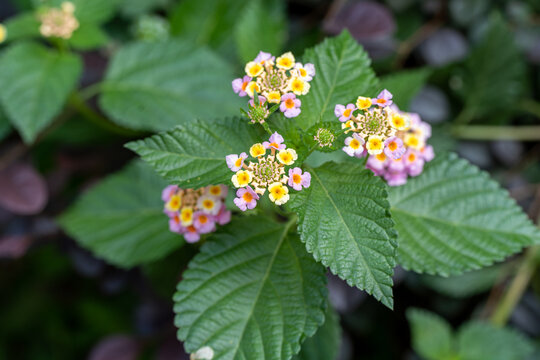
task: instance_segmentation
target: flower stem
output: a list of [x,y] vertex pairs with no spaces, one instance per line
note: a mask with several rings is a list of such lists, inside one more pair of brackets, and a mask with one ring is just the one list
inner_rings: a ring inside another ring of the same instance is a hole
[[540,246],[537,245],[529,248],[526,252],[516,275],[504,296],[493,313],[490,320],[495,326],[502,327],[506,324],[515,307],[518,303],[527,287],[528,284],[536,268],[537,261],[536,257],[540,250]]

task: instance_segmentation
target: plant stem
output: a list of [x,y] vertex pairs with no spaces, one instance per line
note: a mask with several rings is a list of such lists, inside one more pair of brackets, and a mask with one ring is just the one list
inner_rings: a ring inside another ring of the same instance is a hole
[[509,287],[503,298],[492,315],[490,320],[495,326],[502,327],[506,324],[515,307],[518,303],[527,287],[528,284],[535,270],[537,262],[536,256],[540,249],[538,245],[529,248],[526,252],[522,262],[515,277]]
[[484,126],[480,125],[476,126],[471,125],[467,126],[454,126],[451,130],[454,136],[462,139],[479,140],[508,140],[531,141],[536,141],[540,140],[540,126],[490,126],[488,125]]
[[101,90],[103,83],[99,82],[90,85],[80,90],[79,91],[79,95],[81,99],[86,100],[87,100],[93,97],[98,94]]

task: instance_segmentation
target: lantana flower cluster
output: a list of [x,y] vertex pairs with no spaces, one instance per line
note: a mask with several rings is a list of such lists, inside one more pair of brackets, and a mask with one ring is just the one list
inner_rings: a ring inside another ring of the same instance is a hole
[[39,29],[42,36],[47,37],[53,37],[67,39],[71,38],[73,32],[79,28],[79,23],[74,14],[75,12],[75,7],[73,3],[67,1],[62,3],[60,8],[51,8],[47,9],[40,14],[39,17],[41,24]]
[[197,189],[184,189],[180,188],[176,185],[169,185],[162,191],[162,200],[165,202],[164,211],[169,217],[169,227],[171,231],[183,235],[187,242],[192,243],[199,241],[200,235],[210,233],[216,231],[216,224],[224,225],[231,221],[231,212],[227,210],[224,200],[227,196],[228,188],[224,185],[212,185]]
[[347,137],[343,149],[348,155],[360,158],[368,156],[366,167],[372,170],[377,176],[383,176],[389,185],[396,186],[406,183],[408,176],[417,176],[422,172],[424,163],[432,160],[434,156],[433,148],[426,143],[431,134],[431,129],[430,125],[422,121],[418,115],[400,111],[392,102],[392,94],[384,89],[376,98],[358,97],[356,104],[336,105],[334,113],[342,123],[342,127],[346,133],[352,133],[352,136]]
[[245,66],[246,75],[242,78],[235,79],[232,83],[233,91],[242,97],[247,96],[251,98],[248,107],[247,115],[253,123],[264,123],[265,119],[274,111],[278,109],[288,118],[293,118],[299,115],[301,111],[301,100],[297,96],[306,95],[310,89],[310,82],[315,75],[315,67],[312,63],[303,64],[296,61],[294,55],[290,52],[285,53],[276,59],[272,54],[261,51],[253,61],[248,62]]
[[268,190],[269,194],[269,199],[277,205],[285,204],[289,199],[289,187],[299,191],[310,186],[311,176],[309,172],[303,172],[300,167],[291,167],[298,158],[296,151],[291,148],[287,148],[281,135],[276,132],[270,136],[269,141],[254,144],[248,152],[253,160],[246,164],[248,156],[245,152],[226,156],[227,166],[235,173],[231,179],[233,185],[238,189],[234,201],[238,208],[244,211],[255,208],[260,197]]

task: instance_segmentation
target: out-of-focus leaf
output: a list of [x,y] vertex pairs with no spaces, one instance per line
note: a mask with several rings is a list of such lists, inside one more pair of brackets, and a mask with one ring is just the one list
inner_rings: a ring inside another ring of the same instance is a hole
[[447,322],[443,319],[435,314],[419,309],[410,308],[406,313],[411,329],[412,337],[412,345],[415,351],[425,359],[434,360],[450,360],[456,358],[454,342],[452,330]]
[[276,223],[265,217],[250,216],[247,222],[245,218],[234,221],[201,247],[200,253],[193,259],[185,272],[174,297],[175,324],[179,327],[178,336],[183,342],[186,351],[192,353],[205,346],[211,347],[215,354],[213,360],[252,360],[267,359],[272,360],[289,359],[300,351],[300,343],[307,336],[312,336],[323,322],[326,303],[326,293],[324,268],[313,260],[297,237],[288,234],[291,224]]
[[329,303],[325,317],[325,322],[312,337],[306,339],[302,345],[300,353],[296,356],[292,358],[295,360],[336,360],[339,352],[341,340],[341,328],[339,322],[339,316]]
[[232,92],[231,83],[233,75],[229,66],[212,52],[204,48],[198,48],[182,40],[171,39],[167,41],[152,43],[136,43],[125,46],[113,57],[105,78],[99,103],[105,112],[120,125],[135,129],[155,131],[167,130],[176,125],[189,123],[196,118],[212,118],[219,114],[225,116],[238,113],[238,109],[244,102]]
[[140,161],[135,161],[118,173],[110,176],[87,192],[66,212],[59,219],[61,226],[82,246],[92,251],[95,255],[121,267],[129,267],[153,261],[162,257],[179,247],[184,243],[182,236],[168,231],[167,216],[163,214],[163,203],[161,199],[161,191],[168,184],[162,179],[147,165]]
[[426,85],[419,91],[415,97],[411,100],[409,108],[411,112],[417,113],[421,116],[422,120],[432,123],[439,123],[448,119],[449,115],[449,103],[446,95],[443,91],[436,87],[431,85]]
[[238,23],[234,32],[238,54],[241,60],[245,62],[253,60],[258,53],[262,50],[273,54],[277,56],[281,50],[285,40],[286,30],[285,12],[284,3],[280,0],[252,0],[246,7],[242,16],[238,19]]
[[99,25],[95,25],[91,23],[81,24],[81,25],[73,34],[71,38],[70,37],[69,42],[75,49],[82,50],[89,50],[97,48],[103,46],[107,43],[109,39],[107,34],[103,31]]
[[464,59],[467,54],[469,49],[468,44],[464,36],[459,32],[450,28],[444,28],[437,31],[424,41],[420,47],[420,51],[427,64],[437,66],[441,66]]
[[462,298],[472,296],[489,290],[495,283],[499,277],[503,268],[501,265],[498,265],[474,271],[468,272],[462,275],[448,277],[448,278],[438,276],[426,275],[422,276],[422,281],[430,287],[443,294],[455,298]]
[[232,173],[226,164],[225,157],[230,154],[238,154],[248,151],[251,145],[261,141],[262,137],[260,129],[251,125],[247,119],[235,117],[220,119],[210,123],[203,121],[199,121],[183,126],[179,126],[168,132],[163,133],[141,140],[129,143],[125,146],[135,152],[153,167],[157,172],[171,183],[190,188],[196,188],[212,184],[229,183]]
[[122,15],[129,18],[134,18],[150,12],[157,9],[162,9],[172,1],[168,0],[120,0],[120,10]]
[[6,42],[9,42],[25,38],[29,38],[36,37],[40,36],[39,29],[39,22],[37,17],[34,12],[24,12],[8,19],[4,24],[7,30],[7,35]]
[[80,58],[74,55],[66,53],[60,53],[46,48],[36,43],[17,43],[4,52],[0,59],[0,83],[5,85],[0,88],[0,101],[11,122],[21,134],[25,142],[30,143],[42,129],[46,127],[61,110],[69,94],[76,86],[82,67]]
[[419,68],[421,69],[407,70],[385,76],[381,80],[380,89],[386,89],[393,94],[393,101],[401,110],[408,111],[410,106],[411,101],[424,85],[432,70],[428,68]]
[[481,42],[476,45],[466,63],[466,73],[463,79],[463,94],[465,102],[465,110],[470,119],[507,111],[513,107],[523,93],[525,80],[525,65],[523,57],[515,45],[513,35],[501,16],[497,14],[491,17],[489,26]]
[[380,179],[361,166],[327,163],[317,168],[307,168],[311,176],[311,186],[293,195],[289,205],[299,216],[298,231],[307,249],[317,261],[321,262],[350,285],[366,291],[391,309],[393,305],[392,290],[392,276],[395,265],[396,246],[395,233],[388,209],[386,186]]
[[524,247],[534,244],[540,243],[540,232],[527,217],[512,198],[486,173],[454,154],[441,154],[428,164],[421,176],[409,180],[406,185],[391,188],[389,194],[392,216],[399,234],[398,261],[403,267],[421,273],[447,275],[456,274],[490,265],[520,251]]
[[4,169],[0,170],[0,206],[15,214],[28,215],[36,214],[42,211],[46,204],[48,199],[48,190],[44,179],[32,166],[20,163],[11,165]]
[[[75,16],[81,24],[86,23],[102,24],[113,17],[120,0],[70,0],[75,7]],[[51,6],[60,7],[65,0],[46,0],[40,5],[46,5],[48,2]]]
[[100,341],[92,350],[89,356],[88,360],[137,360],[141,351],[141,346],[138,341],[134,337],[126,335],[111,335]]
[[8,136],[11,131],[12,128],[5,112],[0,107],[0,141],[4,139],[7,135]]
[[311,88],[309,93],[301,98],[302,104],[302,111],[295,121],[298,126],[306,130],[321,121],[335,121],[334,108],[336,104],[345,104],[355,101],[358,96],[376,96],[377,80],[373,71],[370,66],[370,60],[367,54],[348,32],[344,31],[341,35],[330,39],[326,39],[320,44],[306,51],[303,59],[303,63],[314,63],[317,72],[311,83]]
[[450,0],[449,4],[448,4],[452,18],[455,22],[461,25],[471,25],[474,21],[479,20],[485,15],[490,5],[488,0]]

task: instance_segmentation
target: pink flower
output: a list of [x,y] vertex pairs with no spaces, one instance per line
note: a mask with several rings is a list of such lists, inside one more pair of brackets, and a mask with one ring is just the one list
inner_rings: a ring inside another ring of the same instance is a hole
[[304,172],[302,175],[302,169],[298,167],[296,167],[292,169],[289,169],[289,176],[288,185],[292,187],[294,190],[298,191],[302,190],[302,187],[307,188],[310,186],[311,178],[311,176],[309,172]]
[[364,146],[365,142],[363,138],[358,134],[357,133],[353,133],[352,137],[347,137],[345,140],[345,146],[341,149],[345,152],[350,156],[361,157],[365,154],[365,150]]
[[377,97],[377,98],[372,99],[372,103],[379,106],[380,107],[384,107],[392,105],[393,101],[392,100],[393,95],[387,90],[385,88]]
[[164,202],[168,202],[170,199],[172,195],[178,191],[178,186],[176,185],[170,185],[163,189],[161,197]]
[[366,168],[370,169],[376,176],[380,176],[384,174],[385,173],[385,169],[388,164],[390,160],[383,154],[373,156],[369,156],[366,163]]
[[[263,96],[258,95],[259,103],[259,107],[263,107],[263,106],[266,102],[266,98]],[[249,105],[250,103],[251,107],[256,107],[255,103],[253,98],[249,100]]]
[[405,167],[406,169],[404,158],[402,157],[398,159],[389,159],[389,163],[387,165],[388,171],[393,172],[405,172]]
[[198,211],[194,213],[193,218],[193,225],[199,234],[203,234],[211,232],[215,230],[215,221],[213,216],[205,213],[202,211]]
[[220,225],[224,225],[230,222],[231,218],[231,211],[228,211],[225,204],[222,204],[221,208],[217,215],[216,216],[216,222]]
[[180,233],[182,233],[183,229],[179,218],[178,213],[173,214],[175,215],[170,216],[169,223],[169,228],[171,232]]
[[384,152],[387,157],[394,159],[398,159],[402,157],[406,150],[401,139],[397,137],[389,137],[391,138],[387,138],[384,142]]
[[304,65],[301,63],[296,63],[294,67],[299,77],[308,82],[312,80],[315,75],[315,68],[314,64],[310,63],[308,63]]
[[426,145],[420,152],[425,162],[429,162],[429,161],[433,160],[434,156],[435,156],[433,148],[431,145]]
[[423,170],[424,162],[425,162],[423,158],[419,152],[413,149],[409,149],[405,154],[403,158],[407,172],[411,176],[418,176]]
[[259,197],[257,193],[249,186],[238,189],[236,196],[238,197],[234,199],[234,202],[240,210],[245,211],[248,209],[252,209],[256,207]]
[[248,157],[246,153],[244,152],[243,151],[240,155],[232,154],[226,156],[226,161],[227,165],[231,170],[231,171],[235,172],[239,171],[242,167],[244,163],[244,160]]
[[385,173],[384,177],[387,182],[389,186],[397,186],[404,185],[407,181],[407,173],[405,172],[397,172],[387,171],[389,172]]
[[232,81],[232,87],[234,92],[236,93],[241,97],[243,97],[247,95],[246,91],[245,91],[248,84],[248,83],[253,79],[247,75],[242,78],[238,78]]
[[191,226],[186,227],[183,233],[184,235],[184,239],[189,243],[194,243],[200,240],[200,235],[197,231],[197,229],[193,226],[195,225],[189,225]]
[[287,147],[285,146],[287,145],[283,144],[284,139],[281,135],[276,132],[274,132],[270,137],[268,142],[263,142],[264,149],[268,149],[272,148],[278,150],[283,150]]
[[348,121],[352,115],[354,110],[356,110],[356,108],[354,104],[349,104],[345,107],[344,105],[338,104],[335,107],[334,112],[335,116],[339,118],[339,121],[344,122]]
[[259,63],[263,63],[269,60],[272,61],[276,60],[275,59],[275,57],[270,54],[272,53],[268,53],[261,51],[260,51],[256,58],[252,61]]
[[298,116],[301,111],[300,107],[302,102],[298,99],[296,99],[296,95],[293,93],[287,93],[281,97],[280,111],[284,113],[284,117],[291,118]]

